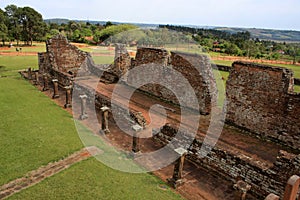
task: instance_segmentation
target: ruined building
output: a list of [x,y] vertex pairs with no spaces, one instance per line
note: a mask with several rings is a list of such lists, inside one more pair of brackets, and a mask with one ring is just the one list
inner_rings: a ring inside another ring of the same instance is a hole
[[[242,180],[251,186],[251,191],[260,198],[272,193],[282,196],[285,184],[289,177],[294,174],[300,175],[300,155],[296,155],[300,152],[300,95],[293,92],[293,72],[287,69],[244,62],[235,62],[231,69],[229,78],[226,85],[227,111],[226,121],[229,126],[224,127],[229,136],[241,139],[236,146],[225,144],[226,140],[222,137],[220,143],[203,159],[200,150],[203,143],[203,137],[197,136],[188,150],[186,158],[190,161],[234,182]],[[209,116],[211,109],[215,104],[215,98],[217,91],[209,60],[206,56],[190,54],[179,52],[169,52],[164,49],[139,47],[134,58],[129,55],[125,47],[117,44],[114,63],[105,65],[95,65],[90,55],[69,44],[63,36],[57,36],[47,41],[47,53],[39,53],[39,60],[40,72],[46,73],[52,78],[58,79],[60,85],[69,85],[79,72],[85,75],[92,75],[100,77],[100,81],[110,85],[120,81],[125,85],[134,85],[126,73],[130,70],[145,66],[151,67],[160,66],[165,73],[156,73],[158,80],[168,79],[169,70],[175,70],[188,80],[196,95],[201,114]],[[159,84],[151,83],[138,88],[142,93],[154,96],[159,99],[178,104],[178,100],[174,94]],[[177,125],[165,124],[153,138],[157,142],[164,145],[169,143],[174,137],[178,129]],[[248,141],[242,141],[251,138],[248,134],[257,136],[261,147],[267,144],[266,140],[272,140],[271,147],[277,147],[276,151],[271,149],[273,154],[269,156],[269,152],[258,152],[255,147],[245,146]],[[100,92],[96,92],[95,97],[96,108],[100,109],[103,104],[111,107],[111,99]],[[146,121],[136,107],[129,113],[134,116],[142,127],[146,126]],[[88,87],[77,85],[86,94],[93,93]],[[139,78],[132,74],[134,80],[142,79],[148,75],[140,71]],[[184,87],[180,80],[172,80],[179,87]],[[184,106],[193,108],[194,101]],[[189,134],[187,129],[185,134]]]
[[[49,74],[53,78],[58,79],[59,83],[65,86],[76,76],[78,71],[99,76],[103,82],[112,83],[116,82],[130,69],[145,65],[157,65],[154,67],[162,67],[167,73],[154,73],[157,79],[164,80],[168,78],[168,70],[174,69],[182,74],[188,81],[191,86],[194,90],[198,102],[186,102],[184,106],[194,108],[197,106],[202,114],[209,114],[212,107],[216,102],[216,85],[213,76],[208,57],[204,55],[199,55],[176,52],[171,52],[171,56],[165,49],[151,48],[138,48],[137,53],[135,58],[131,58],[125,47],[121,45],[116,45],[115,63],[108,65],[95,65],[89,53],[83,52],[76,47],[68,43],[67,39],[60,35],[58,35],[47,41],[47,52],[43,53],[39,53],[39,62],[40,72]],[[147,84],[138,89],[173,103],[179,104],[177,97],[169,90],[158,84]],[[180,86],[181,80],[173,80],[174,83],[185,91],[185,85]],[[136,79],[149,76],[141,71]],[[125,80],[125,84],[131,85],[130,81]]]

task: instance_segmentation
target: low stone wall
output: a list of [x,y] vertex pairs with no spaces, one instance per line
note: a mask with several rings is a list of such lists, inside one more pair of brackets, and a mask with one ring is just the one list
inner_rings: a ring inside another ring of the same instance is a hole
[[217,64],[215,65],[217,69],[221,71],[230,72],[231,68],[231,66],[219,65]]
[[[282,196],[283,195],[286,183],[290,176],[296,174],[300,175],[300,155],[297,156],[284,151],[280,151],[276,161],[272,166],[262,163],[262,162],[241,154],[238,152],[235,154],[231,152],[215,147],[212,150],[205,158],[200,158],[201,152],[202,141],[195,139],[188,150],[187,159],[192,162],[200,166],[204,167],[220,176],[220,175],[229,180],[234,184],[239,180],[243,180],[244,181],[252,186],[250,192],[257,197],[262,199],[270,193],[273,193]],[[161,128],[159,132],[154,135],[154,140],[164,145],[168,144],[174,137],[177,133],[177,127],[167,124]],[[177,141],[178,147],[182,144],[187,144],[183,141]],[[190,133],[186,132],[187,133],[179,133],[184,135]],[[183,140],[185,137],[181,137]]]

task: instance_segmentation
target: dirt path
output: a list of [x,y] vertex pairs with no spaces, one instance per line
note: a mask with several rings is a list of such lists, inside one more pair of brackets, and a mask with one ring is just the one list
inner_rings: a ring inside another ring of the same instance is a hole
[[8,197],[27,188],[40,182],[46,178],[58,173],[61,171],[66,169],[75,163],[79,162],[88,158],[94,155],[101,153],[101,152],[102,151],[95,147],[87,147],[73,154],[62,160],[43,166],[36,170],[33,170],[23,177],[12,181],[0,187],[0,199],[3,199]]
[[[281,147],[280,146],[270,142],[266,142],[262,143],[259,139],[246,135],[242,133],[237,129],[225,125],[222,132],[217,144],[218,147],[230,151],[234,154],[242,154],[251,157],[254,161],[258,161],[263,162],[270,166],[276,161],[277,154]],[[130,101],[130,108],[142,112],[148,122],[150,121],[149,116],[149,110],[152,105],[159,104],[169,108],[175,112],[167,111],[168,118],[167,118],[166,122],[176,124],[180,123],[181,116],[180,109],[174,105],[168,104],[157,99],[149,97],[144,94],[140,92],[135,92]],[[199,128],[198,133],[196,137],[203,141],[210,122],[210,116],[200,116]],[[103,83],[99,83],[98,86],[97,91],[103,95],[111,99],[114,88],[114,84],[107,85]],[[129,92],[129,88],[125,86],[122,86],[121,93],[115,95],[115,101],[117,101],[119,105],[125,105],[127,100],[124,95]],[[157,122],[164,120],[164,116],[160,115],[160,112],[152,116],[152,121],[155,117]],[[79,82],[88,87],[93,86],[93,82],[89,80],[83,80]],[[186,114],[187,119],[193,120],[196,114],[191,112]],[[184,128],[189,129],[193,129],[188,124],[184,124]]]

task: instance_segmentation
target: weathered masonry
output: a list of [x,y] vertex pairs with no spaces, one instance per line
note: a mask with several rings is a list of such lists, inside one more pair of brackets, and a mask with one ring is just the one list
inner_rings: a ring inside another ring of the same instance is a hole
[[38,54],[39,66],[39,70],[41,74],[47,73],[50,77],[58,79],[59,83],[65,86],[69,85],[71,80],[76,76],[79,69],[83,67],[87,59],[90,55],[86,52],[81,51],[76,47],[70,44],[65,37],[61,35],[58,35],[46,41],[46,52],[40,53]]
[[[292,174],[300,174],[300,156],[288,153],[284,151],[280,151],[275,162],[271,165],[239,153],[238,154],[228,149],[223,149],[219,147],[214,147],[210,153],[204,158],[201,157],[201,147],[204,143],[200,140],[196,138],[188,149],[187,159],[192,162],[208,169],[213,172],[230,180],[234,183],[239,180],[243,180],[251,186],[251,192],[260,198],[272,193],[279,195],[283,195],[286,182]],[[169,144],[173,139],[173,144],[178,144],[173,148],[177,148],[181,146],[180,144],[186,144],[186,141],[178,141],[175,137],[179,128],[171,124],[167,124],[161,128],[158,133],[155,132],[154,140],[164,145]],[[180,135],[186,135],[188,139],[190,134],[187,130],[186,132],[181,132]]]
[[[136,57],[132,59],[131,68],[147,66],[152,68],[157,79],[162,80],[166,80],[170,79],[169,75],[172,70],[180,73],[188,82],[194,91],[198,102],[187,102],[186,105],[181,105],[187,107],[196,108],[196,103],[199,107],[201,114],[209,114],[211,110],[212,106],[214,106],[216,102],[216,97],[217,91],[211,66],[209,59],[206,55],[201,55],[178,52],[173,52],[169,53],[167,50],[159,48],[141,48],[143,47],[137,49]],[[138,88],[141,90],[173,103],[179,104],[179,101],[174,94],[174,93],[162,85],[151,83]],[[182,88],[181,91],[186,93],[186,85],[180,80],[175,80],[180,77],[175,77],[171,80],[178,88]],[[140,77],[134,77],[134,81],[150,75],[142,71],[138,72]],[[158,68],[163,69],[164,74],[154,70]],[[130,81],[126,84],[131,85]]]
[[[204,55],[200,55],[177,52],[173,52],[169,53],[167,50],[159,48],[138,48],[137,53],[135,58],[131,58],[125,47],[121,44],[117,44],[115,50],[116,51],[114,64],[104,65],[95,65],[89,53],[81,51],[76,47],[70,44],[64,36],[58,35],[46,41],[47,48],[47,52],[38,54],[39,58],[39,65],[40,73],[48,75],[52,79],[57,79],[60,86],[67,86],[71,85],[78,72],[85,74],[96,75],[104,82],[109,83],[115,83],[121,78],[125,80],[125,84],[131,85],[130,80],[128,83],[122,76],[131,69],[141,66],[147,66],[155,65],[162,68],[167,73],[158,73],[151,75],[161,80],[168,80],[168,71],[175,70],[181,74],[189,83],[194,90],[196,96],[197,102],[186,102],[184,106],[192,108],[199,107],[201,114],[209,114],[213,105],[215,105],[215,101],[217,91],[210,63],[208,57]],[[158,84],[150,83],[139,88],[140,90],[172,103],[179,104],[178,100],[172,91]],[[171,80],[179,87],[183,87],[182,92],[185,92],[186,87],[181,80]],[[141,71],[136,79],[143,78],[143,76],[149,76]],[[192,98],[185,98],[191,101]]]
[[274,67],[244,62],[234,62],[226,87],[227,101],[228,101],[227,110],[227,123],[234,125],[247,130],[260,136],[263,138],[267,138],[295,149],[300,149],[300,94],[293,93],[293,72],[287,69],[278,67]]

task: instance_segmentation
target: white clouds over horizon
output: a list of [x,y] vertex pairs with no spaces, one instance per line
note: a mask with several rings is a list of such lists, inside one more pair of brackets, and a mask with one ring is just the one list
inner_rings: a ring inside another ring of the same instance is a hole
[[13,4],[21,7],[26,6],[32,7],[42,14],[45,18],[61,18],[91,20],[131,22],[152,23],[177,24],[205,25],[212,26],[248,27],[255,28],[270,28],[279,29],[300,30],[300,24],[297,19],[300,19],[300,0],[233,0],[184,0],[150,0],[121,0],[107,1],[91,0],[85,2],[81,0],[53,0],[49,1],[27,0],[0,0],[0,7],[3,9],[6,5]]

